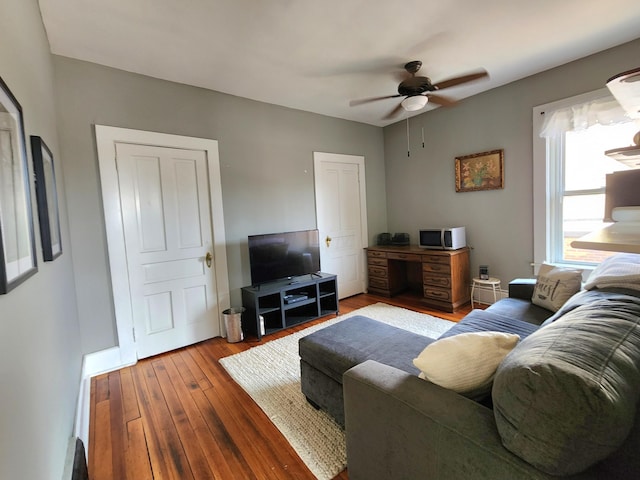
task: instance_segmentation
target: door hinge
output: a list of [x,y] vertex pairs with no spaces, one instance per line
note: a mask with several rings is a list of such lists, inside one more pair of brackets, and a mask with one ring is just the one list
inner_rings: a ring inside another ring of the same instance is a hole
[[133,327],[132,330],[133,341],[135,342],[136,340],[135,327]]

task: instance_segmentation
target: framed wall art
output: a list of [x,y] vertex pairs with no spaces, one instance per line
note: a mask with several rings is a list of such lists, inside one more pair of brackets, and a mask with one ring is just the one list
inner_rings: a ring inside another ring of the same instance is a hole
[[26,151],[26,146],[22,108],[3,80],[0,77],[0,294],[5,294],[37,272],[32,212],[31,208],[30,185]]
[[59,214],[56,183],[53,155],[43,140],[38,136],[31,136],[31,145],[34,168],[36,195],[43,256],[44,261],[52,261],[62,254]]
[[455,174],[456,192],[462,192],[499,189],[504,188],[504,151],[501,149],[466,156],[456,157],[455,162]]

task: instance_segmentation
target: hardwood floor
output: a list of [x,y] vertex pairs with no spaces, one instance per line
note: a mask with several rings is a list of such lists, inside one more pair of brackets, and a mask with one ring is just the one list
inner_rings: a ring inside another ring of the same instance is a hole
[[[88,458],[90,479],[94,480],[195,479],[311,479],[315,478],[274,425],[244,391],[229,376],[219,363],[219,359],[335,317],[330,316],[266,337],[259,344],[254,337],[233,345],[220,337],[141,361],[134,366],[91,378],[91,404]],[[340,313],[343,314],[379,301],[457,321],[470,311],[468,307],[454,314],[428,310],[410,296],[398,296],[391,299],[364,294],[340,301]],[[334,478],[340,480],[349,479],[346,469]]]

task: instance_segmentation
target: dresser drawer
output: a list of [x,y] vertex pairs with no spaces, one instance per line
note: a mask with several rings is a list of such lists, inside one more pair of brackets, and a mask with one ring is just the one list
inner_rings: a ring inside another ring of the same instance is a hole
[[367,253],[368,257],[371,258],[387,258],[387,254],[386,252],[378,251],[373,251],[369,250]]
[[450,275],[451,271],[451,268],[449,264],[441,264],[427,263],[423,263],[422,266],[423,273],[436,273]]
[[371,257],[368,258],[368,264],[370,265],[387,267],[387,259],[385,258]]
[[386,278],[388,274],[388,272],[387,268],[378,266],[372,266],[370,265],[368,269],[368,273],[369,277],[382,277]]
[[452,281],[450,276],[446,276],[428,273],[423,273],[423,284],[427,285],[449,289],[451,289]]
[[387,278],[383,278],[369,277],[369,287],[371,288],[388,289],[388,280]]
[[445,301],[451,301],[451,291],[449,290],[440,289],[429,286],[424,286],[424,297],[431,299]]
[[417,254],[403,253],[398,253],[390,252],[386,255],[388,259],[392,259],[413,262],[421,262],[422,260],[421,255]]
[[422,261],[426,263],[443,264],[450,265],[451,257],[448,255],[425,254],[424,254],[422,256]]

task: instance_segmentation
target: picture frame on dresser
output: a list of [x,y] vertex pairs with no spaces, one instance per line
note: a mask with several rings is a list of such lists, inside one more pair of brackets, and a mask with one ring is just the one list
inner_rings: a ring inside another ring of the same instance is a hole
[[30,136],[34,170],[36,195],[41,241],[44,261],[53,261],[62,254],[62,246],[57,192],[54,161],[51,151],[40,136]]
[[37,272],[37,260],[35,247],[28,164],[27,164],[26,141],[22,108],[18,101],[2,78],[0,78],[0,294],[5,294],[12,290]]

